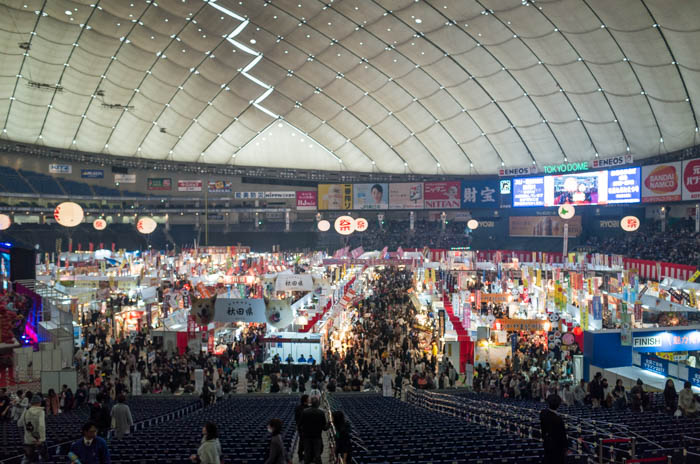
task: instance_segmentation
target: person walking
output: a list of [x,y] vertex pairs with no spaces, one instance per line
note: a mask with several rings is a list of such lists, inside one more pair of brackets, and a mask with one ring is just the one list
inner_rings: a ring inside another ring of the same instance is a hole
[[663,394],[664,398],[664,410],[670,414],[674,414],[677,408],[678,402],[678,395],[675,389],[675,385],[673,379],[667,379],[664,390]]
[[102,437],[98,436],[98,427],[94,422],[88,421],[82,427],[83,437],[72,444],[68,456],[69,460],[73,463],[78,464],[111,464],[111,460],[109,450],[106,442]]
[[352,457],[351,428],[349,422],[346,421],[342,411],[337,410],[332,413],[332,418],[335,431],[335,451],[340,464],[350,464]]
[[561,403],[561,398],[557,395],[551,395],[546,399],[548,408],[541,411],[540,416],[540,422],[544,451],[543,464],[564,464],[566,460],[566,455],[568,447],[565,425],[562,418],[556,412]]
[[273,417],[268,423],[268,431],[271,435],[270,444],[267,457],[264,464],[288,464],[289,460],[284,445],[281,435],[283,424],[281,420]]
[[111,415],[108,406],[108,396],[105,394],[99,394],[95,403],[91,405],[90,416],[90,421],[97,427],[100,437],[107,438],[107,434],[111,426]]
[[116,438],[120,440],[124,437],[124,435],[130,433],[130,428],[134,423],[130,409],[126,402],[126,398],[124,394],[120,394],[118,398],[118,403],[112,407],[111,414],[113,427],[115,430]]
[[221,462],[222,449],[220,444],[217,426],[212,422],[208,422],[203,426],[202,433],[202,439],[196,455],[194,454],[190,456],[190,460],[195,463],[202,464],[220,464]]
[[41,404],[41,397],[35,394],[31,399],[29,408],[20,417],[17,423],[18,426],[23,429],[24,433],[23,439],[25,456],[22,461],[23,464],[30,464],[38,462],[40,458],[47,458],[47,453],[45,444],[46,438],[45,411]]
[[323,449],[322,432],[328,429],[328,423],[324,411],[319,409],[320,401],[318,397],[311,398],[311,406],[303,411],[301,418],[301,423],[302,435],[304,438],[304,464],[310,464],[313,462],[316,464],[322,464],[321,456]]
[[302,414],[309,406],[309,396],[305,394],[300,397],[300,404],[297,405],[295,409],[295,422],[299,438],[298,451],[298,458],[299,462],[303,462],[304,450],[304,441],[303,434],[301,426],[301,420]]
[[684,386],[679,395],[678,405],[684,417],[694,417],[697,412],[697,403],[694,395],[691,388],[691,383],[688,381],[684,381]]

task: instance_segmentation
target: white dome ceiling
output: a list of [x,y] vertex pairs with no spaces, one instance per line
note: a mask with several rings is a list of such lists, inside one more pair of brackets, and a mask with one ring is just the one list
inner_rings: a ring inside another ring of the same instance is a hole
[[[513,167],[585,160],[630,152],[640,159],[698,144],[697,116],[700,99],[700,2],[684,0],[554,0],[532,2],[511,0],[311,0],[90,0],[0,0],[0,111],[5,139],[84,151],[146,158],[242,165],[397,173],[454,174],[494,174],[502,164]],[[277,131],[279,139],[257,147],[250,143],[279,124],[278,117],[298,130]],[[312,152],[307,157],[298,136],[308,137]]]

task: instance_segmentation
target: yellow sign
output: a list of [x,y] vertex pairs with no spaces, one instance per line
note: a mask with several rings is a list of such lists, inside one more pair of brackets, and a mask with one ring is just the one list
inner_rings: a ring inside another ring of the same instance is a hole
[[534,319],[496,319],[496,324],[500,324],[500,330],[511,331],[541,331],[545,330],[545,324],[549,321]]
[[318,184],[318,210],[348,210],[353,208],[353,188],[352,184]]
[[700,276],[700,270],[697,270],[689,280],[689,282],[695,282]]
[[508,299],[511,295],[507,293],[481,293],[481,302],[490,302],[496,304],[500,304],[507,303]]

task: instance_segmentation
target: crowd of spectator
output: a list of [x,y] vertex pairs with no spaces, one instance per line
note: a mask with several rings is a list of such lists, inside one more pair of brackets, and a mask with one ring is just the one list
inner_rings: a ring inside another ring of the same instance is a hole
[[596,252],[611,254],[620,254],[629,258],[651,260],[698,266],[700,266],[700,234],[695,233],[694,219],[681,219],[669,223],[665,231],[661,231],[661,224],[657,221],[648,221],[643,224],[638,231],[620,236],[602,238],[596,235],[589,235],[586,245]]

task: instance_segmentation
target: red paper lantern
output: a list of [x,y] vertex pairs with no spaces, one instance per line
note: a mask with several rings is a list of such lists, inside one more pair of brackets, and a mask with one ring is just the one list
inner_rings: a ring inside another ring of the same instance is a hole
[[573,329],[574,336],[580,336],[583,332],[582,328],[578,326]]

